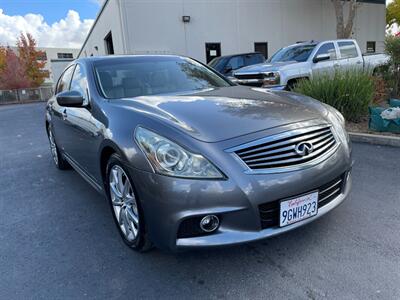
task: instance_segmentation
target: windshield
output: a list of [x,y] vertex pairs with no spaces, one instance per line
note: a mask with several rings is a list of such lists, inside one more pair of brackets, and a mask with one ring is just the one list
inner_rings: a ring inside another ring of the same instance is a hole
[[106,98],[119,98],[143,96],[162,94],[176,94],[182,92],[195,91],[213,88],[226,87],[231,85],[219,75],[195,61],[187,58],[170,56],[139,56],[137,57],[129,57],[106,59],[99,61],[95,61],[94,66],[101,90]]
[[224,57],[216,57],[218,58],[214,58],[208,65],[209,66],[218,71],[218,72],[222,72],[226,62],[226,58]]
[[269,62],[283,62],[292,61],[303,62],[307,61],[311,53],[316,46],[317,45],[297,45],[299,46],[294,46],[283,48],[277,51],[268,61]]

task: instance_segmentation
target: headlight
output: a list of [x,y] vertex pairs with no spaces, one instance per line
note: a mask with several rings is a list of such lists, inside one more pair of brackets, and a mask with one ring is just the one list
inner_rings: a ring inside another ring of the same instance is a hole
[[264,73],[263,87],[264,86],[266,87],[274,85],[279,85],[280,83],[280,73],[277,71],[273,72],[270,72]]
[[201,155],[192,153],[184,149],[180,146],[173,142],[149,130],[139,127],[135,130],[135,137],[136,141],[156,171],[161,174],[178,177],[195,178],[220,179],[224,177],[218,169],[205,158]]
[[329,120],[332,124],[336,133],[342,141],[346,141],[347,143],[350,141],[349,136],[345,128],[345,119],[341,113],[336,109],[326,104],[324,106],[327,108],[328,112],[328,118]]

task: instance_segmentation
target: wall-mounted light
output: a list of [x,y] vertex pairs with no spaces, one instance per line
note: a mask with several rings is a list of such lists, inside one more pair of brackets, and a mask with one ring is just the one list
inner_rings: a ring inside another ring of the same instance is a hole
[[185,23],[189,23],[191,18],[190,16],[182,16],[182,21]]
[[97,52],[98,50],[98,46],[94,46],[94,48]]

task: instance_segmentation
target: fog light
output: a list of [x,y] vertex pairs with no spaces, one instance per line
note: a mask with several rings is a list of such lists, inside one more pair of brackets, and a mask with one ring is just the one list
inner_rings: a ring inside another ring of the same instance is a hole
[[218,228],[219,224],[219,219],[217,216],[213,215],[208,215],[204,217],[203,217],[200,222],[200,228],[205,232],[212,232],[216,230]]

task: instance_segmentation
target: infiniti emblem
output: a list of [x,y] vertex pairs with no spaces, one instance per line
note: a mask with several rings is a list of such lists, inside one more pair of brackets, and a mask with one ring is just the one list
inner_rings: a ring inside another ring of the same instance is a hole
[[313,152],[314,148],[312,144],[313,143],[307,142],[302,142],[298,144],[297,144],[295,148],[295,151],[298,155],[303,156],[307,155]]

